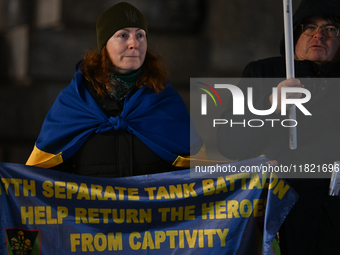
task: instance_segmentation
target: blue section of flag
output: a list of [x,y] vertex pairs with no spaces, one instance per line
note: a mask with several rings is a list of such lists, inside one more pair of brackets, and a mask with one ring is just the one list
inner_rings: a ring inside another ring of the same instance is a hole
[[100,108],[82,83],[83,75],[79,72],[77,64],[75,71],[75,75],[70,85],[61,92],[47,115],[36,143],[36,146],[39,150],[53,154],[57,154],[61,152],[64,161],[72,156],[93,132],[103,132],[113,129],[127,129],[130,133],[135,135],[158,155],[172,164],[179,155],[189,155],[191,144],[197,146],[191,148],[193,154],[197,153],[202,145],[199,136],[191,123],[189,114],[183,101],[177,92],[173,89],[169,83],[164,91],[157,94],[148,88],[144,87],[129,93],[125,99],[124,104],[124,108],[120,116],[114,117],[108,117]]
[[[260,225],[264,230],[262,254],[267,255],[271,254],[270,245],[280,226],[297,199],[296,193],[285,181],[273,175],[270,179],[262,179],[258,173],[224,176],[217,178],[190,178],[190,170],[177,171],[158,174],[119,178],[94,178],[69,174],[49,169],[0,162],[0,254],[7,254],[5,229],[21,229],[31,231],[41,231],[41,254],[113,254],[189,254],[258,254],[256,234]],[[266,157],[246,161],[247,165],[263,165],[267,161]],[[231,163],[239,169],[243,162]]]

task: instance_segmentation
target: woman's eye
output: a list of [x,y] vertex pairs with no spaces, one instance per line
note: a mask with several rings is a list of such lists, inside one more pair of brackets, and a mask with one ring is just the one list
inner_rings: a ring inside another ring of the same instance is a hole
[[129,36],[125,33],[123,33],[118,36],[122,38],[127,38]]
[[137,34],[137,38],[144,38],[146,36],[142,33],[138,33],[140,34]]

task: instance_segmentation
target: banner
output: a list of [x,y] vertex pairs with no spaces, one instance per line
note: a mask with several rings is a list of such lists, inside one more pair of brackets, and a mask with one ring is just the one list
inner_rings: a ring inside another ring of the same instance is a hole
[[[271,243],[285,218],[297,199],[296,192],[284,181],[273,174],[267,179],[265,173],[253,172],[223,176],[215,178],[190,178],[190,170],[121,178],[94,178],[69,174],[53,170],[8,163],[0,163],[0,228],[0,254],[50,255],[85,254],[237,254],[273,254]],[[245,163],[256,166],[266,162],[267,158],[255,158]],[[243,161],[230,164],[239,168]]]

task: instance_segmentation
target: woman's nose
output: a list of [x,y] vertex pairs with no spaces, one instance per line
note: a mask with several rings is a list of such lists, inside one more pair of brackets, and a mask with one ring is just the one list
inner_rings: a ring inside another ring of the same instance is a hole
[[137,48],[138,47],[138,43],[137,38],[133,35],[129,37],[128,42],[128,47],[131,49]]

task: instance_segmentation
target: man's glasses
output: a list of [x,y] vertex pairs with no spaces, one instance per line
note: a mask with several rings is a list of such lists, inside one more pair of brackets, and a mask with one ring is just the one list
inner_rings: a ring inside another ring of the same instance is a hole
[[324,35],[324,36],[329,37],[337,37],[339,34],[339,28],[333,25],[320,26],[313,24],[303,24],[301,25],[302,29],[302,33],[308,36],[312,36],[316,34],[319,30],[321,28]]

